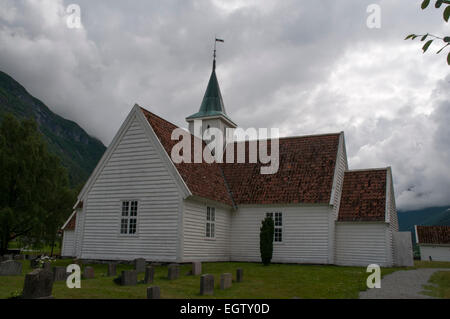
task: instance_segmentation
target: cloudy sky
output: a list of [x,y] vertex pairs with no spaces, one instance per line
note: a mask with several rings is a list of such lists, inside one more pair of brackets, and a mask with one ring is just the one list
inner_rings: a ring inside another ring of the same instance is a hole
[[[439,47],[433,44],[427,54],[422,54],[420,41],[402,41],[408,33],[448,34],[450,27],[441,19],[442,11],[432,7],[424,11],[420,9],[420,0],[297,0],[220,0],[136,1],[110,0],[106,1],[76,0],[0,0],[0,69],[13,77],[57,113],[78,123],[87,131],[108,145],[132,106],[137,103],[181,126],[186,126],[184,118],[198,110],[211,70],[213,40],[215,36],[225,39],[225,43],[218,45],[218,76],[228,114],[241,127],[279,127],[282,136],[312,134],[345,131],[350,169],[392,166],[398,208],[409,209],[450,204],[450,69],[445,62],[447,53],[435,54]],[[81,10],[81,29],[67,28],[67,9],[70,4],[78,4]],[[381,28],[367,28],[367,7],[376,3],[381,10]]]

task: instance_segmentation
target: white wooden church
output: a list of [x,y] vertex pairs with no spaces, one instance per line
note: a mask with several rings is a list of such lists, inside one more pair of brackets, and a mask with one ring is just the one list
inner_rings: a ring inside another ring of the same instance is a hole
[[[171,159],[171,148],[178,142],[171,139],[171,133],[177,126],[136,104],[123,123],[78,197],[73,213],[62,227],[63,233],[62,255],[94,260],[131,260],[144,257],[147,261],[170,262],[215,261],[239,261],[260,262],[259,237],[261,222],[268,215],[274,218],[275,225],[273,262],[354,265],[366,266],[373,263],[385,266],[409,264],[413,258],[405,258],[402,244],[410,233],[399,233],[391,169],[383,168],[360,170],[348,170],[344,132],[338,133],[279,138],[279,170],[274,174],[260,175],[261,163],[174,163]],[[235,128],[235,124],[226,112],[216,76],[215,62],[199,112],[186,118],[192,131],[193,120],[202,120],[202,127]]]

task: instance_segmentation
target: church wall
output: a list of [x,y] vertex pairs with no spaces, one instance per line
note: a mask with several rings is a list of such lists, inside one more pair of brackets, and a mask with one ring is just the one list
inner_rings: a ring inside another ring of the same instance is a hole
[[[180,209],[181,197],[175,181],[164,162],[157,148],[145,133],[142,122],[134,115],[124,133],[93,184],[84,201],[83,213],[77,216],[77,230],[82,238],[77,256],[86,259],[129,260],[140,257],[153,261],[176,261],[178,250],[178,222]],[[138,200],[137,231],[135,235],[125,235],[120,233],[121,208],[123,200]]]
[[335,264],[339,265],[354,266],[362,266],[366,267],[370,264],[377,264],[381,266],[392,266],[392,251],[389,224],[382,222],[336,222],[336,249]]
[[231,261],[243,261],[260,262],[260,251],[259,238],[261,222],[265,217],[267,212],[281,212],[283,217],[282,222],[282,242],[274,242],[274,246],[272,262],[293,263],[307,263],[328,264],[328,251],[329,221],[331,210],[329,205],[295,205],[274,206],[262,205],[248,206],[244,205],[239,207],[238,211],[233,213],[231,225]]
[[[223,208],[205,201],[193,200],[184,200],[183,227],[183,262],[202,261],[229,261],[230,257],[230,241],[231,213],[230,209]],[[207,206],[215,207],[215,238],[206,238],[206,220]]]

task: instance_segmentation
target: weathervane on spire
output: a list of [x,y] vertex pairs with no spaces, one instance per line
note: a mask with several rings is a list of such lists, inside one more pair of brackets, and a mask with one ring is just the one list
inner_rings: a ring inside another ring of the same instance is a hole
[[213,70],[215,70],[216,64],[216,44],[217,42],[221,42],[224,43],[224,40],[222,39],[215,38],[214,46],[213,61]]

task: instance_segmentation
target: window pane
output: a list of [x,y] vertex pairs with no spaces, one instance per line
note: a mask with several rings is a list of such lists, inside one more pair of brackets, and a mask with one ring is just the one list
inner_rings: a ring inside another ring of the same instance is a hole
[[125,234],[127,233],[128,225],[128,220],[126,219],[121,219],[121,234]]
[[206,237],[210,237],[210,223],[206,223]]
[[129,202],[127,201],[123,201],[122,204],[122,216],[128,216]]
[[136,201],[132,201],[131,204],[130,216],[137,216],[137,208],[138,204],[137,206],[138,202]]
[[274,241],[277,242],[281,242],[282,240],[282,229],[280,228],[275,228],[274,233]]
[[282,226],[282,213],[275,213],[275,226]]
[[211,220],[211,216],[210,207],[207,207],[207,221],[210,221]]
[[130,219],[129,228],[129,234],[134,234],[136,233],[136,229],[137,219]]
[[213,223],[211,223],[211,237],[214,238],[215,236],[215,224]]
[[211,221],[215,221],[215,208],[211,208]]

